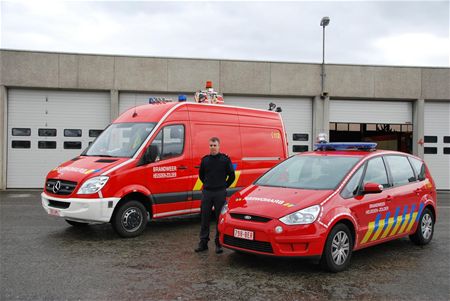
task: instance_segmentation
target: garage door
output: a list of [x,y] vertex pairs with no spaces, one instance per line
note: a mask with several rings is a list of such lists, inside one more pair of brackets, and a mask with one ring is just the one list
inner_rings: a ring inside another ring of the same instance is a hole
[[299,152],[311,150],[312,121],[312,100],[307,98],[280,98],[258,97],[224,96],[225,104],[255,108],[267,110],[271,102],[282,108],[282,116],[288,137],[290,155]]
[[424,151],[425,160],[436,183],[437,188],[449,190],[450,188],[450,103],[436,102],[426,102],[425,106]]
[[[170,101],[178,101],[178,94],[172,94],[150,93],[134,93],[124,92],[119,94],[119,113],[121,114],[127,110],[133,107],[141,105],[148,104],[150,98],[164,99]],[[193,95],[187,95],[188,101],[193,101]]]
[[43,188],[46,173],[61,163],[80,154],[110,122],[110,93],[94,92],[53,91],[40,90],[8,89],[7,125],[8,136],[7,156],[7,188]]
[[375,123],[398,124],[408,124],[412,123],[412,102],[386,101],[367,101],[345,100],[330,100],[330,122],[355,123]]

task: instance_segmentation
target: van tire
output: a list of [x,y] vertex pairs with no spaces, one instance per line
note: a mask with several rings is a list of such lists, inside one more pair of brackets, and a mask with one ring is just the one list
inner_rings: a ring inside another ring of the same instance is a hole
[[74,227],[85,227],[89,225],[88,223],[74,221],[66,219],[65,221],[70,225]]
[[429,208],[425,208],[420,217],[419,220],[415,233],[409,236],[410,240],[417,245],[425,245],[429,243],[432,239],[434,232],[434,218],[433,214]]
[[112,218],[111,223],[113,228],[121,237],[128,238],[139,236],[144,230],[148,222],[147,211],[143,204],[138,201],[132,200],[121,205],[114,214]]
[[327,238],[324,248],[320,263],[323,269],[334,273],[343,271],[349,266],[353,248],[353,239],[350,230],[344,223],[340,223],[333,227]]

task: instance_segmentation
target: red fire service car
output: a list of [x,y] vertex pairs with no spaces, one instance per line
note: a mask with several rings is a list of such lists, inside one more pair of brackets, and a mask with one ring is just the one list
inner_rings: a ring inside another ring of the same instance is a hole
[[117,118],[82,154],[60,165],[48,173],[42,198],[42,204],[48,214],[64,218],[70,225],[81,226],[91,223],[111,223],[118,234],[124,237],[138,236],[144,229],[148,220],[199,212],[202,183],[198,178],[198,171],[202,156],[209,154],[209,138],[216,136],[221,139],[221,151],[229,155],[235,168],[236,179],[229,190],[229,195],[251,183],[263,173],[287,157],[286,135],[280,114],[276,112],[212,104],[205,104],[181,102],[165,102],[153,101],[153,103],[130,109]]
[[344,270],[349,264],[353,251],[408,235],[415,244],[423,245],[431,242],[436,218],[436,192],[434,182],[423,160],[414,156],[400,152],[376,150],[376,143],[316,143],[316,150],[291,157],[267,172],[252,184],[231,197],[219,220],[220,239],[224,247],[238,251],[277,256],[307,256],[320,257],[322,266],[326,269],[335,272]]

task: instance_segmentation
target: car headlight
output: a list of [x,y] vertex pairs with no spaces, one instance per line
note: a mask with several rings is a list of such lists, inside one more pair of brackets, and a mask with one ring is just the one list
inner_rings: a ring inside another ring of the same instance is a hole
[[317,218],[320,212],[320,207],[319,205],[315,205],[295,212],[280,218],[280,221],[287,225],[291,225],[310,224],[314,222]]
[[77,193],[78,194],[91,194],[96,193],[102,189],[107,182],[109,178],[108,176],[99,176],[90,179],[83,183],[83,184],[79,189]]
[[229,204],[225,203],[222,208],[221,211],[220,215],[221,214],[225,214],[228,210],[228,205]]

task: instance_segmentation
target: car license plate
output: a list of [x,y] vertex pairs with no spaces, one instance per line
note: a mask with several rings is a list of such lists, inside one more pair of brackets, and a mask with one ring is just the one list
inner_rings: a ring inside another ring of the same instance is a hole
[[253,240],[254,238],[254,232],[252,231],[242,230],[238,229],[234,229],[234,237],[239,238],[250,240]]
[[50,208],[49,211],[49,215],[58,216],[60,216],[60,212],[59,210]]

